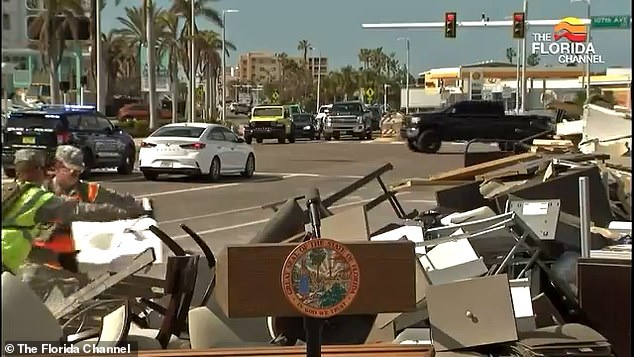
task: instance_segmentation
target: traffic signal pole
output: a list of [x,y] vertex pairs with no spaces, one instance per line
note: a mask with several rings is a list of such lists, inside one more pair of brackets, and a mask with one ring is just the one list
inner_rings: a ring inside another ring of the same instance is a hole
[[[431,22],[409,23],[374,23],[362,24],[362,29],[377,29],[384,30],[407,29],[420,29],[447,28],[446,17],[444,22]],[[489,21],[485,22],[481,21],[456,21],[455,26],[468,28],[507,27],[512,27],[515,21],[511,20]],[[526,38],[524,37],[521,45],[522,49],[521,60],[522,65],[521,72],[521,81],[520,85],[521,97],[521,111],[525,111],[525,96],[526,74]],[[527,20],[525,17],[525,25],[535,27],[550,27],[559,24],[562,19],[548,20]],[[591,25],[591,18],[580,19],[584,25]],[[524,14],[527,14],[527,0],[524,0],[523,6]]]

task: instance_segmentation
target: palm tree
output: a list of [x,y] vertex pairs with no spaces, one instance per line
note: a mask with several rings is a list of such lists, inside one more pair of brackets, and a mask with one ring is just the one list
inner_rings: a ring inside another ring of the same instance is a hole
[[181,49],[181,42],[179,36],[180,17],[174,13],[166,10],[158,20],[162,27],[162,31],[158,36],[160,53],[166,51],[169,55],[169,70],[172,105],[172,122],[175,123],[178,116],[179,83],[178,79],[179,63],[179,52]]
[[153,2],[150,2],[149,8],[145,9],[143,5],[138,7],[125,7],[126,16],[116,18],[124,27],[116,30],[115,31],[116,33],[127,39],[132,47],[135,48],[135,53],[139,53],[141,46],[147,46],[146,15],[146,10],[151,12],[154,23],[155,34],[162,34],[162,28],[167,25],[162,20],[165,10],[158,7],[153,6]]
[[511,47],[510,47],[506,49],[506,57],[509,62],[509,63],[513,63],[513,59],[517,56],[517,53],[515,49]]
[[[59,67],[66,49],[65,29],[69,28],[73,37],[77,39],[78,23],[77,16],[85,13],[80,0],[48,0],[46,9],[40,12],[38,16],[28,29],[29,33],[36,35],[39,39],[38,44],[38,48],[41,54],[42,62],[48,69],[51,97],[51,101],[54,105],[60,102],[59,83]],[[64,19],[60,22],[55,20],[58,14]]]
[[[189,79],[191,74],[191,66],[190,62],[191,44],[195,41],[194,37],[199,28],[196,26],[192,35],[191,31],[192,15],[190,10],[191,8],[191,1],[194,1],[194,17],[202,17],[217,25],[222,28],[224,26],[220,13],[208,4],[216,0],[173,0],[170,11],[185,18],[180,37],[181,40],[185,42],[185,48],[181,50],[181,64],[184,71]],[[191,90],[187,92],[186,106],[189,107],[196,98],[190,98],[191,94]],[[194,72],[199,67],[195,64]],[[190,112],[188,108],[186,112],[188,116]],[[193,82],[191,85],[195,85]]]
[[298,42],[297,49],[298,51],[302,52],[303,56],[304,66],[307,66],[307,60],[308,52],[311,48],[312,46],[309,42],[308,40],[301,40]]
[[[222,62],[221,58],[222,48],[222,41],[219,34],[213,31],[207,30],[201,31],[197,34],[196,45],[199,55],[198,61],[200,70],[206,80],[207,103],[205,103],[205,108],[211,108],[213,112],[210,114],[215,117],[215,106],[211,105],[215,100],[216,94],[215,90],[221,70]],[[225,55],[229,56],[229,51],[235,51],[236,47],[231,42],[225,41]]]
[[359,52],[358,57],[360,62],[363,63],[363,67],[364,69],[368,69],[370,64],[371,53],[370,49],[363,48],[359,50]]
[[530,54],[526,59],[526,65],[529,66],[535,66],[539,65],[540,61],[540,58],[538,54],[532,53],[534,54]]

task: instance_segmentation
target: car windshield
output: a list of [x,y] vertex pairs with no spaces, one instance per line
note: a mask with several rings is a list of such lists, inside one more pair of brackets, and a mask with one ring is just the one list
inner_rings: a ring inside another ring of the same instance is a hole
[[153,137],[171,137],[194,138],[199,138],[202,134],[206,128],[197,127],[177,126],[172,126],[170,127],[164,127],[160,128],[150,136]]
[[296,106],[292,106],[290,107],[290,111],[292,114],[296,114],[300,113],[300,111],[298,107]]
[[331,110],[333,112],[342,112],[346,113],[355,112],[361,112],[362,110],[361,104],[357,103],[337,103],[339,104],[334,104]]
[[311,123],[312,119],[311,115],[295,115],[293,120],[298,123]]
[[56,129],[62,126],[62,121],[58,118],[48,118],[42,115],[34,115],[12,114],[8,120],[6,126],[9,128],[32,129],[40,128],[41,129]]
[[323,113],[330,108],[327,108],[329,107],[323,106],[321,108],[320,106],[319,113]]
[[283,109],[281,108],[255,108],[252,115],[255,117],[274,117],[283,116]]

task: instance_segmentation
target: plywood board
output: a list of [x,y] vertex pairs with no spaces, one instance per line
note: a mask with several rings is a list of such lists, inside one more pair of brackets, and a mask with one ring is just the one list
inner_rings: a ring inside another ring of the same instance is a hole
[[494,170],[520,162],[534,159],[539,157],[539,155],[535,153],[525,153],[490,161],[475,165],[453,170],[436,175],[430,177],[430,180],[463,180],[472,179],[476,176]]

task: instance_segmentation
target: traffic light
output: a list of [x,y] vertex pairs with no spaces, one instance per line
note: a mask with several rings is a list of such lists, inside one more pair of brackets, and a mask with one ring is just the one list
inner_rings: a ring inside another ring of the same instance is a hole
[[[82,41],[89,40],[91,36],[91,22],[89,18],[84,16],[76,17],[77,23],[76,33],[77,37],[75,38],[70,28],[70,24],[63,16],[59,15],[52,20],[52,28],[55,34],[63,24],[62,35],[65,40],[78,40]],[[40,35],[43,22],[43,18],[37,15],[35,16],[26,16],[27,34],[28,39],[36,41],[39,40]]]
[[456,36],[456,30],[457,26],[456,19],[457,15],[456,12],[448,12],[446,13],[445,14],[445,37],[448,38],[455,38]]
[[513,15],[513,38],[517,39],[521,39],[525,38],[525,13],[523,12],[515,12]]

